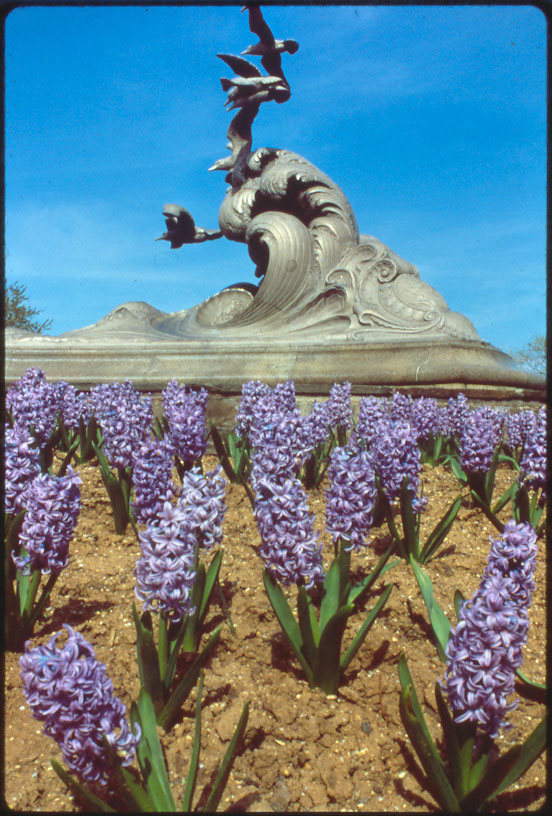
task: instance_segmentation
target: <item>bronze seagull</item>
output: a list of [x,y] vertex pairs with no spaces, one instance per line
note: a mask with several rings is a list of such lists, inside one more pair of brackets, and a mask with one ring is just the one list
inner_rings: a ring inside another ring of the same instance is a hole
[[175,204],[165,204],[163,210],[167,231],[155,240],[166,240],[171,242],[171,249],[179,248],[186,243],[198,243],[222,237],[222,232],[213,230],[208,230],[196,226],[191,214],[184,208]]
[[293,39],[275,40],[272,32],[263,17],[260,7],[256,6],[245,6],[242,10],[249,9],[249,23],[250,31],[259,37],[259,42],[245,49],[242,54],[261,56],[261,63],[270,76],[279,76],[285,80],[281,65],[281,54],[285,52],[295,54],[299,47],[298,43]]

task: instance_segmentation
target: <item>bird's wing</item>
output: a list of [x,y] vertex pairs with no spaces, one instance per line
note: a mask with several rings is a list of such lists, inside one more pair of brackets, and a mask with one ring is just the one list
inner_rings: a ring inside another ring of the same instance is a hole
[[280,54],[276,51],[265,53],[261,59],[261,63],[269,75],[284,78],[282,67]]
[[261,73],[254,64],[238,56],[227,54],[217,54],[216,56],[224,61],[237,74],[243,77],[257,77],[261,76]]
[[185,229],[193,232],[195,229],[195,223],[190,213],[184,208],[178,205],[172,204],[165,204],[163,210],[163,216],[169,216],[167,223],[167,227],[174,227],[174,224],[171,219],[176,217],[178,221],[178,225],[179,229]]
[[262,43],[270,48],[274,47],[274,37],[269,27],[263,17],[262,12],[259,6],[249,6],[249,23],[250,31],[258,36]]

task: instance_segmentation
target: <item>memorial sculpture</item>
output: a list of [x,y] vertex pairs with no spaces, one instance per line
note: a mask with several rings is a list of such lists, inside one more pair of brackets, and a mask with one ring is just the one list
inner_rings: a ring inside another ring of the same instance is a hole
[[163,208],[168,231],[160,238],[171,242],[171,247],[221,237],[246,243],[257,268],[254,275],[262,279],[260,287],[231,286],[179,317],[153,318],[152,327],[185,338],[208,337],[212,332],[240,338],[260,329],[265,334],[292,334],[295,339],[323,336],[327,340],[367,340],[380,337],[408,338],[415,335],[480,339],[469,319],[450,310],[441,296],[420,278],[417,269],[374,237],[360,235],[353,211],[342,191],[331,179],[299,155],[282,149],[262,148],[252,151],[252,125],[263,102],[283,103],[290,97],[290,88],[281,65],[283,53],[295,54],[299,45],[293,40],[276,41],[259,7],[248,7],[250,29],[260,40],[241,53],[260,56],[266,76],[241,55],[217,54],[238,76],[221,81],[229,110],[238,109],[227,130],[229,156],[213,163],[210,171],[225,171],[229,187],[219,212],[219,232],[196,228],[190,214],[182,207],[170,203]]
[[[306,159],[285,149],[253,148],[251,127],[264,102],[285,103],[292,94],[281,63],[299,50],[297,41],[275,39],[258,5],[241,9],[248,14],[250,31],[259,39],[239,55],[217,54],[235,76],[220,79],[228,110],[234,112],[227,133],[229,155],[214,162],[209,171],[223,171],[228,186],[218,214],[219,230],[199,227],[185,207],[171,203],[163,207],[167,231],[157,239],[169,242],[172,249],[223,238],[245,243],[261,283],[234,283],[192,308],[166,314],[141,301],[122,304],[95,324],[54,337],[41,337],[11,330],[6,333],[7,376],[18,377],[29,364],[76,382],[132,377],[134,383],[156,388],[172,376],[238,390],[245,379],[293,379],[332,385],[336,378],[354,383],[485,383],[515,386],[543,386],[539,379],[515,369],[509,357],[480,338],[469,318],[451,310],[440,294],[421,278],[416,267],[400,257],[376,237],[360,234],[352,208],[340,188]],[[246,57],[259,57],[264,73]],[[136,359],[139,348],[145,357],[139,364]],[[83,353],[87,360],[88,370],[83,374]],[[227,371],[230,357],[234,371]]]

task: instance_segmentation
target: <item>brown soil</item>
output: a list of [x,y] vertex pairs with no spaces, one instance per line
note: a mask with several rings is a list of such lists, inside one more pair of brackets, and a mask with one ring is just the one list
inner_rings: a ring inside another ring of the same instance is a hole
[[[254,549],[259,541],[252,513],[243,488],[232,484],[227,491],[229,508],[224,525],[224,553],[220,581],[236,631],[235,637],[225,623],[221,638],[205,672],[200,769],[195,802],[223,756],[245,699],[250,701],[250,715],[244,743],[230,777],[219,810],[256,811],[432,811],[438,809],[416,769],[399,713],[398,656],[404,650],[433,737],[440,738],[434,693],[435,680],[443,673],[428,626],[426,610],[411,570],[402,562],[384,577],[396,585],[384,609],[347,672],[337,697],[326,697],[321,691],[310,689],[283,638],[262,583],[262,564]],[[66,622],[82,633],[94,647],[99,660],[106,665],[117,694],[128,707],[139,691],[131,607],[134,596],[133,568],[140,549],[131,531],[123,537],[115,535],[106,493],[95,464],[81,466],[83,507],[71,550],[70,564],[57,581],[45,619],[37,625],[33,644],[43,644]],[[62,761],[57,745],[41,733],[41,723],[33,719],[22,695],[17,654],[5,655],[5,801],[10,810],[71,812],[80,809],[50,766],[50,756]],[[442,550],[427,566],[437,599],[451,620],[456,621],[452,603],[456,587],[469,597],[478,585],[489,550],[489,535],[496,533],[486,518],[466,500]],[[541,542],[529,636],[523,669],[534,680],[545,682],[545,547]],[[167,736],[162,734],[173,789],[179,800],[187,770],[193,729],[194,690],[184,705],[181,719]],[[545,760],[542,756],[514,786],[495,800],[496,811],[533,811],[543,806],[545,795]],[[424,467],[424,493],[430,498],[421,529],[428,533],[458,491],[456,481],[449,471]],[[522,697],[510,717],[515,728],[498,739],[502,748],[527,737],[544,714],[543,703]],[[352,572],[368,573],[386,542],[383,529],[374,531],[373,545],[352,558]],[[311,493],[311,509],[316,512],[319,529],[325,527],[323,490]],[[226,619],[216,597],[207,619],[208,632]],[[497,490],[503,491],[513,477],[508,469],[499,470]],[[348,625],[345,646],[363,619],[357,614]],[[326,555],[331,558],[332,548],[324,536]],[[213,457],[205,457],[207,470],[215,465]],[[378,589],[366,605],[372,607]]]

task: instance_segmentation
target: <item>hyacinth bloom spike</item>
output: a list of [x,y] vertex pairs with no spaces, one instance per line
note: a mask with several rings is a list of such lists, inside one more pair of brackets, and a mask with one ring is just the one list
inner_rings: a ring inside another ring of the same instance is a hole
[[512,520],[505,525],[503,535],[497,540],[491,539],[492,547],[480,586],[472,598],[461,606],[458,625],[452,630],[446,652],[448,661],[444,684],[455,722],[470,722],[494,740],[500,730],[512,727],[504,716],[517,705],[517,701],[507,702],[514,689],[515,672],[522,662],[522,648],[526,641],[529,627],[528,610],[535,585],[533,578],[536,562],[536,535],[528,523],[517,524]]
[[154,521],[157,515],[163,508],[165,502],[170,501],[176,490],[172,477],[173,458],[174,454],[172,444],[169,440],[153,438],[142,442],[133,460],[132,477],[135,499],[132,505],[132,510],[136,523],[143,524]]
[[139,728],[132,732],[125,716],[125,705],[113,694],[113,685],[106,673],[105,666],[97,661],[92,646],[68,625],[64,624],[68,636],[66,644],[60,649],[55,646],[61,632],[56,633],[46,645],[33,648],[28,643],[20,661],[23,692],[34,718],[44,722],[43,733],[54,738],[60,747],[65,764],[83,781],[107,783],[111,771],[109,758],[102,741],[103,733],[115,751],[120,754],[124,765],[131,765],[140,737]]
[[376,433],[378,422],[386,416],[387,412],[387,399],[370,396],[359,398],[359,404],[357,427],[353,429],[351,436],[351,444],[359,445],[362,441],[369,448]]
[[266,567],[273,576],[285,586],[295,583],[304,583],[307,589],[324,578],[321,549],[318,534],[314,532],[313,517],[307,506],[306,495],[299,480],[294,478],[272,479],[268,475],[258,479],[257,484],[258,491],[255,506],[255,516],[261,539],[260,554]]
[[135,590],[136,597],[143,602],[143,609],[165,614],[169,620],[180,621],[183,617],[192,613],[191,594],[195,578],[195,555],[197,544],[192,516],[186,508],[179,505],[174,507],[167,501],[154,522],[149,524],[139,534],[141,557],[137,560],[135,568],[136,585]]
[[346,549],[353,548],[357,551],[369,542],[369,533],[373,520],[373,512],[377,497],[377,491],[373,464],[367,451],[348,448],[336,448],[332,453],[328,474],[330,481],[330,489],[325,491],[326,501],[326,528],[332,535],[335,546],[340,539],[348,542]]
[[418,496],[419,478],[421,464],[419,448],[416,441],[416,436],[412,427],[408,422],[401,420],[393,421],[387,417],[378,423],[375,437],[370,450],[371,458],[376,472],[379,477],[388,500],[392,501],[400,496],[405,476],[408,480],[408,490],[412,497],[412,508],[415,513],[421,512],[425,506],[426,500]]
[[132,386],[130,380],[123,383],[105,384],[92,387],[90,394],[90,404],[100,426],[103,439],[102,452],[111,467],[116,468],[121,472],[132,469],[134,458],[138,453],[140,447],[150,435],[153,419],[152,394],[142,395]]
[[5,480],[4,505],[6,514],[14,516],[23,510],[26,505],[26,494],[33,480],[40,473],[40,456],[35,440],[26,428],[20,425],[10,426],[6,424],[4,437],[5,457]]
[[183,468],[179,468],[179,474],[182,479],[182,471],[188,469],[204,455],[206,447],[206,430],[205,419],[207,406],[208,394],[206,388],[200,388],[199,391],[187,390],[185,385],[181,385],[174,379],[168,383],[162,394],[163,413],[168,427],[168,436],[172,443],[176,454],[183,464]]
[[26,511],[19,538],[20,543],[27,553],[23,555],[13,556],[14,564],[26,575],[35,570],[40,570],[43,574],[58,573],[68,565],[68,550],[80,512],[80,477],[69,468],[65,476],[57,477],[46,474],[40,474],[34,478],[25,494]]
[[389,407],[389,416],[392,422],[402,421],[410,423],[412,418],[413,405],[414,403],[413,398],[408,394],[404,394],[400,392],[394,392],[391,399]]
[[199,468],[193,468],[184,474],[179,499],[179,506],[189,508],[190,513],[201,552],[208,553],[222,541],[222,526],[227,509],[225,498],[226,486],[226,480],[222,475],[222,468],[219,464],[214,470],[204,475]]
[[253,416],[254,407],[258,399],[270,393],[270,388],[267,384],[253,380],[245,383],[242,387],[242,395],[240,403],[235,419],[235,431],[237,435],[243,439],[248,437]]
[[335,429],[337,434],[337,440],[339,445],[346,445],[347,432],[351,427],[353,422],[352,415],[351,392],[351,385],[348,381],[341,384],[336,383],[332,386],[327,404],[330,428]]
[[523,474],[523,481],[530,488],[536,491],[542,489],[541,500],[542,505],[546,499],[547,454],[546,441],[546,409],[544,405],[538,412],[534,424],[527,423],[528,427],[525,434],[523,451],[520,461],[520,469]]
[[33,434],[41,446],[45,445],[55,429],[57,417],[60,405],[57,391],[55,385],[47,381],[44,371],[36,368],[29,368],[17,383],[8,388],[6,395],[6,406],[12,417],[13,423],[28,431],[32,428]]

